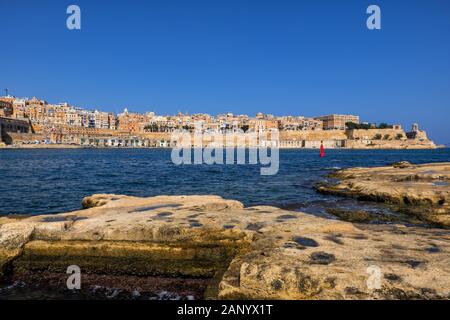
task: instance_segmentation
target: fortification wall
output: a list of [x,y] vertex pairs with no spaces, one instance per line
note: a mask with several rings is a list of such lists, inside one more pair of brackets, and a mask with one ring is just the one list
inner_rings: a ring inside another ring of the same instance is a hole
[[432,141],[426,140],[427,141],[422,141],[414,139],[404,139],[400,140],[348,140],[344,143],[346,148],[357,149],[435,149],[436,145]]
[[[292,131],[279,132],[279,141],[278,146],[281,148],[319,148],[322,142],[325,148],[377,149],[432,149],[437,147],[432,141],[427,139],[425,132],[421,131],[416,135],[414,139],[407,139],[404,130],[384,129],[371,129],[367,130],[352,130],[346,131],[342,130]],[[47,137],[50,141],[60,143],[82,145],[89,144],[91,140],[116,140],[116,147],[120,139],[144,142],[145,146],[159,146],[166,147],[170,146],[172,133],[160,133],[126,134],[118,131],[112,136],[112,132],[100,130],[98,134],[83,134],[79,133],[65,134],[43,134],[21,133],[8,133],[8,137],[11,141],[6,143],[15,145],[28,144],[36,141],[43,142]],[[241,147],[256,146],[259,144],[245,135],[234,134],[226,138],[232,141],[232,145]],[[215,137],[204,135],[201,146],[217,146],[227,142],[220,133]],[[182,145],[196,145],[192,135],[190,141],[179,142]],[[268,134],[267,141],[261,141],[261,145],[272,145],[270,141],[272,135]]]
[[163,132],[153,132],[149,133],[143,133],[139,134],[139,137],[150,139],[160,140],[169,141],[171,137],[171,133]]
[[332,140],[343,140],[347,139],[346,131],[342,130],[306,130],[304,131],[284,131],[280,132],[280,140],[300,140],[311,141]]
[[24,133],[10,133],[12,132],[8,133],[8,134],[14,144],[27,143],[38,141],[42,142],[45,138],[42,134]]
[[347,135],[349,139],[361,139],[366,140],[375,139],[376,136],[379,135],[381,136],[383,140],[395,140],[401,134],[402,138],[406,138],[406,135],[404,130],[400,129],[366,129],[368,130],[362,129],[358,129],[356,130],[349,130],[347,131]]

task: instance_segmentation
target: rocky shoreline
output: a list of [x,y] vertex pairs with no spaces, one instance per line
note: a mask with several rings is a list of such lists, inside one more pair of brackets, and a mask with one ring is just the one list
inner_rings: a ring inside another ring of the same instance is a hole
[[318,192],[355,198],[361,200],[373,201],[391,204],[397,211],[412,215],[424,221],[443,227],[450,227],[450,163],[443,163],[414,165],[407,162],[400,162],[387,167],[363,168],[351,168],[337,171],[331,174],[329,178],[337,179],[337,182],[322,183],[316,187]]
[[[155,281],[154,288],[162,289],[158,279],[177,279],[189,297],[209,299],[450,299],[450,231],[438,228],[408,227],[404,225],[362,224],[333,220],[267,206],[245,207],[239,202],[215,196],[165,196],[142,198],[114,195],[94,195],[83,200],[83,210],[55,215],[43,215],[17,219],[10,217],[0,218],[0,265],[2,280],[13,279],[17,284],[23,279],[30,281],[30,274],[56,284],[59,290],[64,290],[67,266],[78,265],[82,273],[82,287],[94,283],[97,278],[107,279],[102,285],[113,284],[131,292],[153,286],[141,284]],[[130,279],[122,284],[116,279]]]

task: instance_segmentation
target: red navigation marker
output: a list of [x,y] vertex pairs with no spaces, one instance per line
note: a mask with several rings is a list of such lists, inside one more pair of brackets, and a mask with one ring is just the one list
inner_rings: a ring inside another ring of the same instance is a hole
[[320,152],[320,157],[325,157],[325,150],[323,145],[323,141],[321,141]]

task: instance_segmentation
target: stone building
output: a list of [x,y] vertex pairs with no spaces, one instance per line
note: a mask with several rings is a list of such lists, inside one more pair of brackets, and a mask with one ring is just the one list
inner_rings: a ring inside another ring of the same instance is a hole
[[334,114],[330,115],[322,116],[314,118],[317,120],[321,120],[323,123],[323,129],[326,130],[331,130],[335,129],[344,130],[346,129],[346,123],[348,122],[352,122],[357,124],[361,123],[360,122],[359,116],[351,115]]
[[279,123],[278,125],[278,120],[260,119],[256,118],[258,119],[251,119],[248,121],[250,130],[252,132],[260,132],[269,131],[273,129],[278,129]]
[[29,122],[28,121],[10,118],[0,117],[0,142],[3,142],[7,144],[12,144],[13,140],[10,136],[10,134],[15,133],[27,133],[31,132],[31,127]]
[[4,100],[0,100],[0,117],[11,117],[13,114],[13,104],[10,102]]
[[144,128],[148,122],[146,116],[142,114],[128,112],[128,109],[125,108],[123,113],[117,115],[117,129],[121,131],[133,133],[139,133],[144,132]]
[[323,123],[321,120],[317,120],[313,118],[306,118],[302,116],[295,117],[291,116],[284,117],[280,117],[278,121],[279,121],[279,129],[283,131],[290,131],[313,130],[323,130]]

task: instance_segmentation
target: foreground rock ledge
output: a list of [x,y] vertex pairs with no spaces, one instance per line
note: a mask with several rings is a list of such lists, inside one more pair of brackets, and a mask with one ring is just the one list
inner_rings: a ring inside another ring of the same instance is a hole
[[340,180],[337,184],[330,183],[317,186],[317,190],[323,193],[347,196],[363,200],[382,202],[392,204],[400,211],[414,215],[427,222],[450,228],[450,163],[444,163],[413,165],[407,162],[400,162],[391,166],[385,167],[363,168],[351,168],[338,171],[329,176]]
[[[205,298],[234,299],[396,299],[410,298],[425,299],[431,298],[450,299],[450,235],[448,230],[433,228],[407,227],[400,225],[358,225],[265,206],[245,208],[241,203],[216,196],[165,196],[142,198],[112,195],[95,195],[84,199],[83,204],[87,209],[63,214],[36,216],[19,220],[8,218],[0,218],[0,263],[4,273],[39,272],[65,272],[68,265],[77,264],[85,274],[107,274],[140,276],[191,277],[208,278],[210,283],[204,294]],[[376,271],[381,270],[381,287],[376,290]]]

